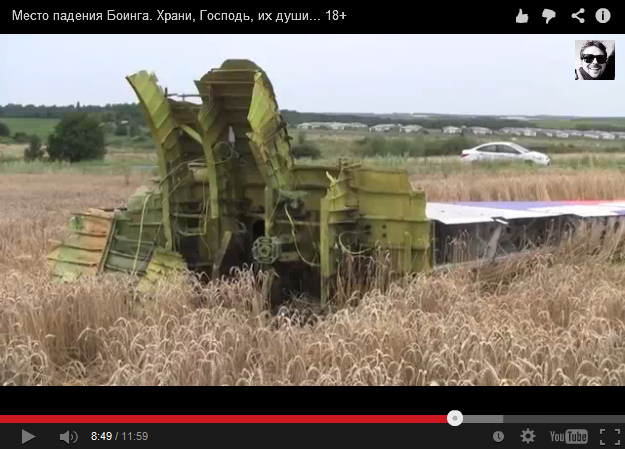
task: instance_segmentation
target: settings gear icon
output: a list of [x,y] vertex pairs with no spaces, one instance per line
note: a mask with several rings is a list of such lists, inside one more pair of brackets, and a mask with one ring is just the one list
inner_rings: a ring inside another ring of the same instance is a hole
[[521,438],[522,438],[522,442],[528,444],[534,442],[535,435],[533,430],[532,430],[528,429],[522,431]]

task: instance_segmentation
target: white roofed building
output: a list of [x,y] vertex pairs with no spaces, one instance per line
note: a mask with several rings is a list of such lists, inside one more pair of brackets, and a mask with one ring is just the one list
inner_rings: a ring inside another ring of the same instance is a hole
[[411,133],[416,133],[420,131],[423,127],[419,125],[406,125],[408,126],[403,126],[400,128],[400,132]]
[[492,134],[492,131],[490,129],[483,127],[471,127],[467,128],[474,134],[479,135],[487,135]]
[[399,125],[391,124],[379,124],[373,126],[369,128],[370,131],[375,132],[388,132],[393,129],[399,128]]

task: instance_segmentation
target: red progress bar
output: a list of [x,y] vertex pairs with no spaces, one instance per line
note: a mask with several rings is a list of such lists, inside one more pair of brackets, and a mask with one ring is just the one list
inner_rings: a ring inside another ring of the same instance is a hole
[[139,424],[150,423],[443,423],[447,424],[447,415],[0,415],[0,423],[135,423]]

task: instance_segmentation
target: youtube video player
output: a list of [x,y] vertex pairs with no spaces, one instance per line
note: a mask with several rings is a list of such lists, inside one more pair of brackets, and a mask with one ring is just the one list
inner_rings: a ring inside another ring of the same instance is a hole
[[620,447],[625,417],[618,388],[625,386],[625,82],[614,52],[623,45],[624,2],[564,4],[380,4],[216,5],[42,4],[7,2],[0,10],[0,387],[0,447],[94,447],[300,446],[535,448],[574,445],[602,448]]

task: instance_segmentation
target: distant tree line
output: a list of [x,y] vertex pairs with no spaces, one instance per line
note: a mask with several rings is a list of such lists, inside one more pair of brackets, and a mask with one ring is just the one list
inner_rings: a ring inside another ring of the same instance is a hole
[[[280,111],[287,124],[294,126],[307,122],[329,122],[360,123],[370,126],[387,123],[392,123],[402,125],[419,125],[425,128],[440,129],[447,126],[485,127],[491,129],[499,129],[507,127],[526,128],[536,128],[540,127],[537,123],[528,121],[503,119],[495,116],[469,117],[440,116],[405,118],[368,114],[364,115],[352,114],[309,113],[285,109]],[[57,106],[9,104],[0,107],[0,119],[4,117],[29,118],[60,118],[69,113],[81,112],[89,114],[101,122],[110,123],[117,123],[128,120],[130,127],[147,126],[144,115],[138,103],[107,104],[103,106],[95,105],[77,105]],[[585,131],[599,128],[605,131],[625,131],[625,126],[617,124],[611,124],[608,118],[605,124],[589,123],[587,119],[579,119],[571,119],[562,127]],[[115,133],[120,135],[124,132],[120,130]],[[134,130],[130,131],[131,136]]]
[[600,126],[596,124],[580,123],[582,124],[576,124],[571,128],[581,131],[590,131],[600,129],[601,131],[612,132],[621,132],[625,131],[625,126],[614,125],[610,124],[601,124]]
[[[507,127],[536,127],[532,123],[524,121],[499,119],[495,117],[461,118],[445,117],[400,119],[385,117],[378,115],[354,115],[319,113],[308,113],[289,110],[281,110],[281,114],[288,124],[295,126],[302,123],[319,121],[328,122],[340,122],[361,123],[370,126],[391,122],[402,125],[418,125],[428,128],[442,128],[446,126],[478,126],[496,129]],[[141,126],[148,126],[138,103],[108,104],[103,106],[85,105],[76,104],[77,105],[56,106],[9,104],[0,107],[0,117],[41,118],[62,118],[66,113],[85,112],[90,114],[102,122],[115,122],[126,121]]]
[[60,119],[69,114],[78,112],[87,113],[101,122],[105,123],[126,121],[141,126],[147,126],[144,116],[138,103],[111,104],[107,104],[103,106],[93,105],[82,105],[78,102],[76,105],[58,106],[46,106],[42,105],[36,106],[32,104],[27,105],[15,104],[0,105],[0,119],[4,117],[9,118],[55,118]]

